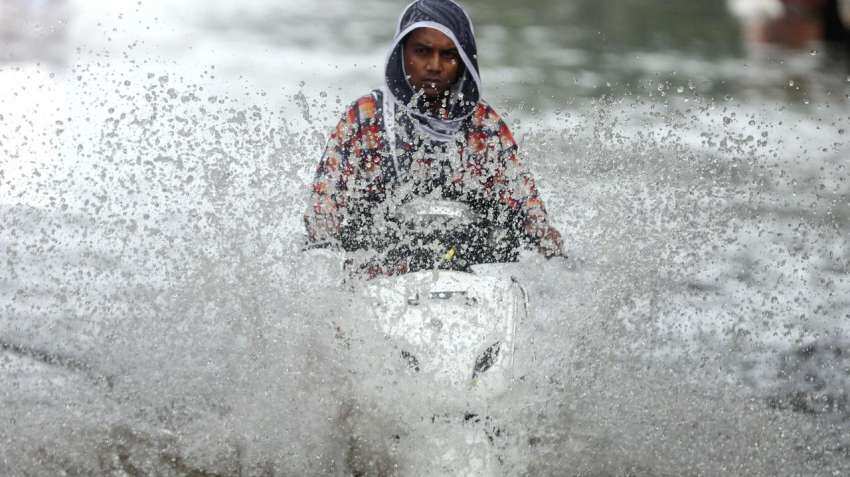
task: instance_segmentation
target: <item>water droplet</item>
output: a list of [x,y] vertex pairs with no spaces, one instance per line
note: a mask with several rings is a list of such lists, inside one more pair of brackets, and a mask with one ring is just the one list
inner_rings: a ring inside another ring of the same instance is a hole
[[812,56],[816,56],[818,54],[817,50],[812,50],[808,53]]
[[845,129],[839,129],[838,131],[839,135],[844,135],[845,133]]
[[677,89],[677,93],[681,94],[684,93],[685,89],[683,86],[679,86]]
[[789,80],[788,82],[788,86],[790,87],[794,87],[796,83],[795,82],[794,80]]

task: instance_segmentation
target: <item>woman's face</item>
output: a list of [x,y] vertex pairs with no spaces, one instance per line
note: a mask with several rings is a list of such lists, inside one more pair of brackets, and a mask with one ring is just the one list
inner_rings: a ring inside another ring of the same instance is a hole
[[457,48],[451,39],[438,30],[427,28],[419,28],[411,32],[406,38],[403,49],[405,67],[409,82],[416,92],[421,91],[429,98],[444,96],[457,80],[461,69],[461,61]]

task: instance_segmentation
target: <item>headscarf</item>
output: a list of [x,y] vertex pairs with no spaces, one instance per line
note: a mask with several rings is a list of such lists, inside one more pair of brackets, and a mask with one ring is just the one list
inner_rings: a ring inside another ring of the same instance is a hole
[[[477,49],[471,19],[464,9],[457,3],[451,0],[417,0],[408,6],[402,13],[397,24],[396,33],[388,54],[385,72],[384,103],[384,115],[390,119],[387,123],[388,134],[393,135],[395,110],[399,110],[410,116],[419,130],[426,133],[437,141],[447,141],[456,134],[465,119],[471,115],[481,95],[481,83],[477,59]],[[436,117],[432,112],[418,108],[414,91],[405,74],[403,52],[403,41],[408,34],[417,28],[430,28],[440,31],[454,42],[464,66],[462,74],[452,88],[447,107],[447,118]]]

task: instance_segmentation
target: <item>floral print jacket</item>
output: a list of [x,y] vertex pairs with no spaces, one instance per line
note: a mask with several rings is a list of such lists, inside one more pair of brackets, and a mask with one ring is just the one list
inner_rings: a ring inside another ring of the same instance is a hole
[[523,242],[542,248],[561,249],[560,235],[549,225],[545,208],[532,177],[519,159],[517,145],[509,128],[494,109],[482,100],[478,102],[473,112],[458,133],[453,147],[433,147],[426,138],[417,135],[409,122],[399,121],[400,125],[396,148],[405,173],[403,182],[396,180],[388,138],[385,130],[380,91],[359,98],[349,107],[332,133],[317,170],[309,206],[304,217],[309,243],[339,245],[346,243],[346,221],[355,220],[352,216],[377,207],[398,184],[405,182],[420,184],[436,181],[454,199],[471,203],[486,204],[485,208],[497,209],[497,224],[517,232]]

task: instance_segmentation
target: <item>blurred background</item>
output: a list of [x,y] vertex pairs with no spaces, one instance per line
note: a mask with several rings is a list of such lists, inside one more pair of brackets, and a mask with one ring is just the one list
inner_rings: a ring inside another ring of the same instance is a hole
[[[487,1],[468,0],[465,4],[475,20],[487,95],[494,101],[517,101],[544,108],[566,99],[631,94],[675,95],[680,88],[708,96],[732,95],[741,99],[773,99],[798,104],[803,98],[839,100],[848,76],[848,11],[847,0],[748,0],[669,2],[653,0]],[[301,81],[314,90],[342,91],[347,99],[380,84],[386,44],[390,41],[398,14],[407,2],[380,0],[303,2],[258,0],[165,2],[158,0],[103,2],[67,0],[3,0],[0,4],[1,60],[8,64],[39,61],[61,69],[88,62],[107,51],[114,52],[113,61],[120,60],[123,52],[134,51],[147,57],[174,62],[190,77],[213,65],[220,82],[242,80],[270,93],[272,102],[280,88],[297,88]]]

